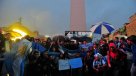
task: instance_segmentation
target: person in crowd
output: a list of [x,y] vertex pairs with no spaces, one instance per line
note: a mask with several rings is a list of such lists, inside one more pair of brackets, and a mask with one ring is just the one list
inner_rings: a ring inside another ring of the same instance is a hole
[[126,58],[126,54],[117,48],[115,44],[112,42],[110,43],[109,44],[109,49],[107,57],[108,61],[109,73],[109,75],[116,76],[121,76],[122,75],[121,71],[122,73],[122,68],[124,65],[124,61]]
[[50,63],[50,59],[51,59],[47,52],[44,52],[41,57],[41,61],[42,73],[43,76],[50,76],[51,74],[50,70],[51,68]]
[[94,71],[95,75],[96,76],[103,76],[104,74],[105,67],[107,66],[105,60],[103,60],[102,55],[98,53],[94,55],[93,66]]
[[84,65],[83,68],[84,76],[88,76],[93,75],[93,66],[92,68],[93,63],[94,55],[93,57],[93,52],[92,51],[88,51],[86,56],[84,58],[84,62],[83,60]]
[[58,62],[58,58],[57,57],[52,55],[51,57],[50,55],[50,62],[49,60],[50,64],[49,66],[51,67],[50,70],[51,76],[57,76],[55,75],[59,76],[58,72],[58,68],[57,64],[58,66],[57,60]]
[[52,52],[59,52],[58,48],[54,47],[52,47]]
[[41,70],[42,66],[41,65],[40,52],[36,50],[33,50],[31,55],[29,57],[29,62],[26,66],[25,69],[24,76],[42,76],[42,68]]
[[45,49],[46,48],[47,51],[50,50],[51,46],[52,46],[51,42],[52,42],[50,38],[47,38],[46,42],[45,39],[42,43],[42,45]]
[[119,43],[120,45],[119,41],[119,37],[115,37],[114,40],[113,40],[117,48],[118,46],[119,48]]
[[12,68],[14,60],[16,57],[16,55],[18,51],[20,40],[18,39],[12,44],[11,51],[10,52],[6,52],[4,55],[4,62],[2,68],[2,76],[6,76],[4,75],[9,74],[9,76],[14,76],[13,66]]
[[24,74],[24,72],[25,64],[27,60],[27,56],[31,53],[32,49],[32,43],[28,40],[29,36],[25,36],[25,37],[21,39],[18,45],[18,49],[16,54],[15,55],[14,61],[12,65],[14,73],[14,76],[23,76]]
[[57,42],[53,41],[52,44],[51,48],[50,46],[50,51],[55,52],[59,52],[59,44],[58,46]]
[[10,33],[6,33],[5,36],[6,40],[5,38],[5,48],[4,59],[4,63],[2,67],[2,73],[1,71],[2,75],[3,76],[4,76],[8,74],[10,76],[14,76],[13,65],[14,60],[18,51],[20,39],[17,39],[17,40],[13,42],[12,40],[11,42],[11,34]]
[[80,53],[80,57],[83,59],[86,55],[87,53],[86,48],[82,48]]
[[[11,53],[12,43],[11,38],[10,40],[11,36],[10,33],[6,33],[5,36],[5,45],[4,49],[5,47],[4,55],[4,59],[6,59],[7,59],[9,54]],[[4,75],[3,73],[2,73],[4,69],[5,65],[5,60],[4,60],[4,64],[2,66],[2,72],[1,73]],[[10,73],[11,74],[9,70],[4,72],[6,73],[5,74]],[[11,68],[10,64],[8,67],[9,68]],[[9,59],[8,61],[10,61]],[[6,62],[7,62],[7,61],[6,60]],[[6,68],[5,67],[5,69],[6,69]],[[9,72],[8,73],[8,71],[9,71]]]
[[81,48],[86,48],[86,51],[89,51],[89,47],[93,46],[92,42],[88,43],[86,43],[88,42],[84,40],[82,43],[82,44],[79,45],[80,48],[83,49]]
[[[70,76],[71,72],[70,74],[70,70],[61,70],[60,72],[59,70],[59,75],[62,76]],[[68,59],[65,54],[61,53],[59,56],[59,59],[63,60],[67,60]]]
[[109,51],[109,47],[107,41],[104,39],[103,39],[101,44],[100,45],[100,49],[99,47],[100,51],[100,54],[101,52],[102,56],[106,56],[107,54],[108,49]]
[[93,44],[93,49],[94,55],[100,52],[98,48],[98,44],[96,43]]
[[123,37],[121,37],[119,41],[119,44],[118,48],[123,50],[126,51],[127,51],[127,43],[125,38]]
[[5,48],[5,37],[2,33],[2,29],[0,27],[0,57],[1,57],[5,50],[4,46]]
[[[4,45],[5,47],[5,38],[3,34],[2,33],[2,28],[0,28],[0,58],[3,58],[4,57],[3,53],[4,54],[5,49]],[[0,73],[1,75],[2,65],[3,65],[3,61],[0,61]]]
[[36,49],[36,50],[40,51],[41,54],[43,52],[47,50],[46,49],[43,45],[42,47],[42,44],[39,38],[35,38],[34,42],[32,42],[32,49]]
[[12,42],[10,38],[11,38],[11,34],[10,33],[6,33],[5,36],[5,51],[6,53],[11,51],[12,43]]
[[[100,42],[92,44],[92,42],[88,43],[89,42],[83,41],[81,44],[72,42],[70,40],[66,42],[62,41],[57,42],[53,41],[42,41],[41,43],[40,39],[35,38],[37,39],[34,40],[27,36],[20,40],[18,40],[10,45],[11,44],[10,39],[10,34],[8,33],[4,36],[0,31],[0,57],[5,52],[4,56],[5,60],[3,66],[0,61],[0,72],[2,76],[6,76],[6,74],[9,74],[9,76],[60,76],[71,76],[69,75],[78,76],[91,76],[89,75],[96,76],[125,76],[130,76],[130,74],[125,74],[127,73],[131,70],[131,76],[135,76],[136,74],[136,36],[131,36],[127,38],[127,41],[122,37],[119,42],[118,36],[117,38],[116,36],[114,41],[110,41],[108,45],[107,41],[105,39],[101,39]],[[74,69],[70,70],[60,71],[58,69],[58,60],[61,59],[65,59],[75,58],[80,56],[83,62],[83,67],[81,68]],[[132,55],[133,55],[131,59],[128,54],[129,51]],[[128,62],[127,58],[128,56],[130,60],[130,64]],[[132,67],[127,66],[129,65],[127,64],[131,65],[132,62]],[[2,73],[1,70],[1,65],[2,67]]]
[[131,36],[127,38],[127,42],[130,46],[131,44],[132,55],[133,53],[132,62],[131,70],[130,73],[131,71],[131,76],[136,76],[136,36],[135,35],[131,35]]

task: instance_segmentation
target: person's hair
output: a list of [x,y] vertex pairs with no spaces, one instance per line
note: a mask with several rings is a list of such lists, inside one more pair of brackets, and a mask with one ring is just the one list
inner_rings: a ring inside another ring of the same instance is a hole
[[121,37],[120,40],[125,41],[127,40],[123,37]]
[[105,39],[102,40],[105,42],[107,42],[107,40]]
[[107,43],[114,43],[114,40],[111,40]]
[[132,35],[128,37],[127,40],[129,40],[133,42],[135,45],[136,43],[136,35]]
[[30,36],[28,35],[27,34],[24,38],[28,40],[30,39]]
[[98,46],[100,45],[97,43],[92,44]]
[[35,50],[33,54],[41,53],[39,51]]
[[116,37],[114,38],[118,40],[119,38],[120,37]]

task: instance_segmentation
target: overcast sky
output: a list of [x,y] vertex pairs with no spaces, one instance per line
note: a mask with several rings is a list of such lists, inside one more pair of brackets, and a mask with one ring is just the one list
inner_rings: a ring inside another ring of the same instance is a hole
[[[66,30],[69,30],[70,20],[70,0],[0,0],[0,26],[6,26],[15,22],[17,22],[20,17],[22,17],[22,23],[32,30],[32,31],[37,30],[42,34],[52,35],[55,34],[64,34],[65,29]],[[136,0],[85,0],[86,20],[86,26],[89,28],[87,29],[88,31],[90,26],[98,22],[104,21],[114,25],[115,28],[120,28],[124,23],[128,22],[128,18],[135,13],[136,13]]]

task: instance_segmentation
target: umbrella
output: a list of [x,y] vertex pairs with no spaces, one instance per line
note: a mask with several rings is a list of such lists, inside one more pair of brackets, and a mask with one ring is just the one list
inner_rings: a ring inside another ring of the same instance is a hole
[[114,29],[114,27],[110,24],[105,22],[102,22],[98,23],[96,25],[92,26],[90,30],[91,30],[91,32],[99,34],[106,34],[111,33]]
[[81,42],[85,41],[90,42],[92,41],[92,38],[85,36],[81,36],[83,37],[72,37],[71,39],[77,40],[77,41]]
[[69,38],[65,36],[61,35],[56,35],[58,36],[55,36],[51,39],[54,41],[65,41],[69,40]]
[[81,41],[80,37],[74,36],[70,38],[72,40]]
[[81,41],[85,41],[90,42],[92,41],[92,38],[85,36],[79,38],[81,38]]

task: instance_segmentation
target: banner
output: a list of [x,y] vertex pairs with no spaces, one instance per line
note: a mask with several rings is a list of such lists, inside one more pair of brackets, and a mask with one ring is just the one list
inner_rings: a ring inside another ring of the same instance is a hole
[[59,60],[59,70],[66,70],[70,69],[69,61],[67,60],[61,60],[63,59]]
[[73,59],[69,59],[69,64],[70,62],[71,69],[80,68],[83,66],[82,59],[80,58],[75,58]]
[[92,32],[90,31],[65,31],[65,36],[69,37],[70,38],[74,36],[78,37],[87,36],[92,37]]

